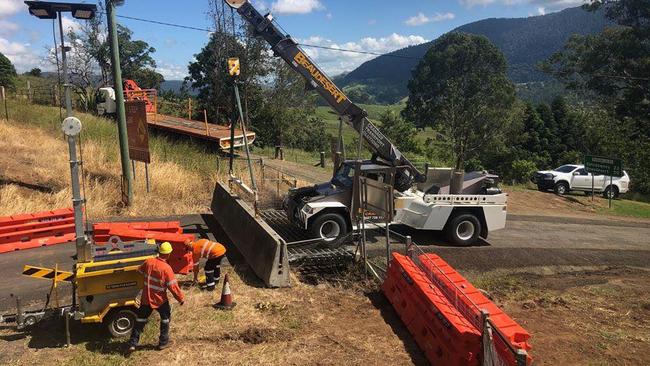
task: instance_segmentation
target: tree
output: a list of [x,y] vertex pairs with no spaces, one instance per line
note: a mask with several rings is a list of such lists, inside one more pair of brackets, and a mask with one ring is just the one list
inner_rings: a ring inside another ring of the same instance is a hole
[[[650,35],[650,2],[637,0],[606,1],[592,1],[588,8],[593,9],[605,8],[607,17],[616,22],[618,26],[605,29],[602,33],[596,35],[572,37],[561,51],[553,55],[544,65],[544,69],[568,85],[568,87],[585,95],[613,116],[616,121],[605,118],[594,120],[608,125],[604,126],[590,126],[591,131],[604,131],[600,136],[602,145],[611,146],[611,141],[618,141],[616,148],[605,149],[609,154],[623,158],[636,188],[643,192],[650,192],[650,182],[646,181],[650,173],[650,161],[646,158],[650,137],[650,43],[647,41]],[[625,133],[622,140],[614,133]]]
[[240,59],[241,74],[238,79],[244,104],[255,110],[261,111],[263,97],[261,89],[263,81],[269,74],[269,58],[267,54],[268,48],[264,40],[252,36],[252,32],[246,24],[240,22],[239,18],[232,14],[229,7],[221,0],[214,0],[210,2],[211,7],[210,16],[214,21],[215,32],[211,34],[208,42],[195,57],[195,61],[190,63],[188,67],[189,75],[186,80],[197,93],[197,99],[201,109],[206,109],[210,120],[222,121],[231,120],[236,112],[233,93],[234,87],[234,78],[229,75],[227,68],[227,58],[236,57]]
[[4,54],[0,53],[0,86],[4,86],[6,88],[13,88],[15,80],[16,74],[17,76],[14,66],[8,58]]
[[404,152],[419,152],[420,149],[416,140],[416,130],[413,124],[405,120],[396,112],[392,110],[386,110],[378,117],[381,122],[381,129],[385,136],[387,136],[398,148]]
[[132,40],[133,32],[125,26],[118,25],[117,29],[120,54],[120,59],[122,75],[123,79],[132,79],[142,88],[158,88],[165,77],[155,71],[156,63],[151,54],[156,53],[156,49],[143,40]]
[[475,155],[480,148],[489,144],[504,131],[504,125],[510,123],[510,111],[515,100],[515,88],[506,75],[506,61],[504,56],[486,37],[459,33],[450,33],[441,37],[434,43],[413,73],[413,77],[408,86],[410,94],[403,116],[418,126],[430,126],[439,131],[452,144],[456,170],[462,170],[467,159]]
[[31,76],[38,77],[40,77],[42,73],[42,70],[39,68],[32,68],[31,70],[26,73],[27,74]]
[[264,89],[265,98],[259,99],[255,104],[252,114],[253,128],[257,132],[259,144],[263,146],[273,146],[280,145],[312,151],[325,150],[328,140],[325,130],[325,124],[322,119],[312,117],[315,113],[316,98],[315,94],[305,93],[305,80],[301,77],[282,60],[275,59],[270,62],[271,70],[269,76],[273,81],[271,86]]

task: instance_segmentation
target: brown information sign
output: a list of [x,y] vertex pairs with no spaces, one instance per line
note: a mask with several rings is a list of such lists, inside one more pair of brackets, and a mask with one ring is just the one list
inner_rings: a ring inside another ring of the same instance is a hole
[[125,106],[128,138],[129,154],[131,160],[140,161],[146,163],[150,163],[150,154],[148,140],[148,128],[146,112],[146,105],[145,101],[126,101]]

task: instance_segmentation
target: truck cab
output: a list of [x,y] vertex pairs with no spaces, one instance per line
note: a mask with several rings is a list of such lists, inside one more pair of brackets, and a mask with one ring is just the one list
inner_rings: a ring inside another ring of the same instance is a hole
[[[494,194],[465,194],[457,195],[425,193],[414,187],[404,192],[394,191],[394,223],[401,224],[420,230],[444,231],[451,243],[463,246],[475,243],[479,237],[487,238],[488,232],[504,228],[506,219],[506,195],[495,189],[481,189],[485,192],[494,192]],[[353,228],[350,212],[352,205],[356,161],[345,161],[340,167],[329,182],[312,186],[290,190],[283,203],[283,207],[290,221],[308,232],[314,238],[319,238],[326,242],[333,242],[349,234]],[[390,167],[374,161],[363,161],[360,165],[359,176],[390,184],[392,179],[389,174]],[[476,184],[474,175],[470,175],[471,179],[466,182],[472,187]],[[485,184],[492,184],[492,176],[486,174]]]

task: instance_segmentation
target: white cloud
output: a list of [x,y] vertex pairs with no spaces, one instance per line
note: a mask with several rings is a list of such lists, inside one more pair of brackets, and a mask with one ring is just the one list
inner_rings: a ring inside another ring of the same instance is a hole
[[158,67],[157,65],[156,71],[163,75],[166,80],[182,80],[188,75],[186,66],[182,66],[175,64],[164,62],[158,62]]
[[306,14],[316,10],[324,9],[324,7],[319,0],[277,0],[271,5],[272,12],[280,14]]
[[12,63],[14,65],[18,72],[23,72],[35,67],[39,67],[43,68],[44,64],[42,55],[40,55],[33,51],[32,45],[28,43],[13,42],[4,38],[0,38],[0,53],[4,54]]
[[327,19],[332,19],[333,17],[332,13],[327,13],[326,16]]
[[[377,38],[371,37],[366,37],[354,42],[338,43],[322,37],[316,36],[299,40],[300,43],[357,51],[367,51],[381,54],[391,52],[412,45],[421,44],[428,40],[418,35],[402,35],[394,33],[386,37]],[[329,75],[336,75],[346,71],[351,71],[363,63],[378,56],[375,55],[363,54],[350,52],[304,47],[305,52]]]
[[22,0],[0,0],[0,18],[1,18],[13,15],[24,9],[26,11],[27,7]]
[[437,13],[432,16],[427,16],[420,11],[417,15],[410,18],[405,21],[405,24],[411,26],[417,26],[425,24],[431,22],[437,22],[454,19],[455,18],[455,14],[449,12],[445,13]]
[[62,23],[64,34],[67,36],[68,33],[72,31],[73,32],[78,32],[81,30],[82,26],[79,22],[67,16],[63,16],[62,19]]
[[545,8],[540,6],[540,7],[537,8],[537,11],[539,15],[544,15],[546,14],[546,10]]
[[425,24],[431,21],[430,18],[421,12],[420,12],[415,16],[411,17],[405,21],[405,24],[411,26],[417,26]]

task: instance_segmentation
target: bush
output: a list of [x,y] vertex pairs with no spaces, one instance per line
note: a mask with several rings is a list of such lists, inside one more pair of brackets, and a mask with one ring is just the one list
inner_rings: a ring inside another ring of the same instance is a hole
[[528,160],[516,160],[512,162],[511,169],[508,175],[508,180],[513,180],[519,183],[523,183],[527,181],[537,169],[536,163]]

